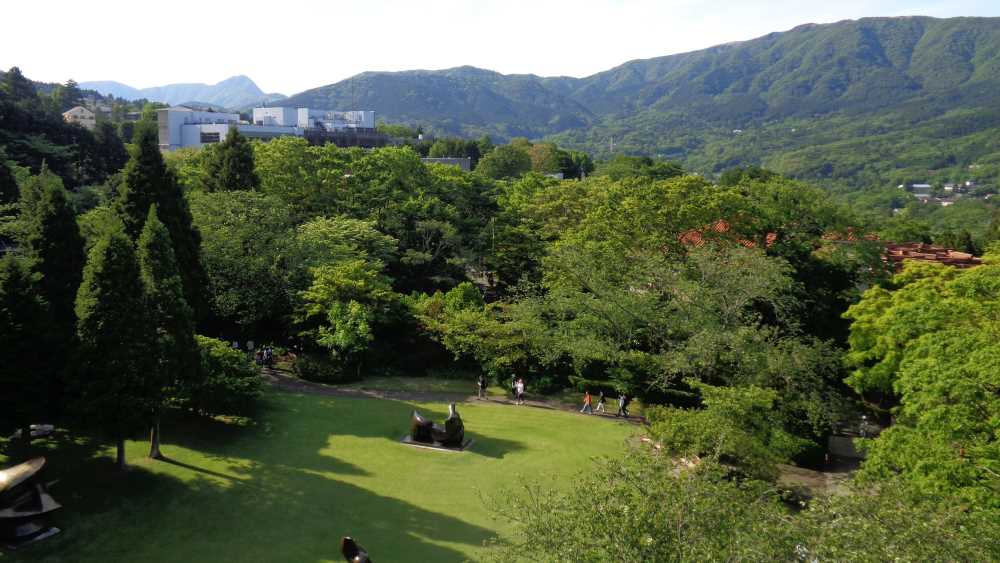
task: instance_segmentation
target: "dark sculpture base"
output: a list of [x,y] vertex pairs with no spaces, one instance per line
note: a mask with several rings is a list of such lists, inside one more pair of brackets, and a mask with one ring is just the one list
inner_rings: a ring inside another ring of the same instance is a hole
[[410,435],[404,435],[400,441],[402,444],[418,448],[422,448],[441,451],[446,451],[459,453],[468,450],[474,442],[474,440],[470,438],[465,438],[460,446],[448,446],[444,445],[439,442],[422,442],[413,440]]
[[60,531],[48,524],[48,515],[62,507],[49,494],[45,485],[38,480],[38,474],[45,464],[45,458],[39,457],[10,468],[0,471],[0,544],[9,549],[18,549],[52,536]]
[[56,527],[47,527],[27,536],[22,537],[16,540],[3,540],[0,544],[5,550],[14,551],[25,548],[36,543],[51,537],[61,532],[61,529]]

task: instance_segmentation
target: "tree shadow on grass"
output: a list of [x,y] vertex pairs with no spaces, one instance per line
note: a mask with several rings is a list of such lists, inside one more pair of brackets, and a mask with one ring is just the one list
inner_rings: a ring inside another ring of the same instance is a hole
[[[447,405],[442,404],[440,408],[430,408],[405,401],[386,399],[363,399],[324,397],[320,398],[313,396],[317,409],[309,415],[323,424],[326,432],[331,435],[346,435],[364,438],[382,438],[397,442],[404,436],[409,434],[411,415],[414,409],[440,425],[448,417]],[[462,453],[501,459],[506,454],[526,449],[524,442],[486,436],[475,431],[475,409],[462,409],[460,405],[458,410],[465,424],[466,437],[471,438],[475,441],[471,448]],[[473,411],[469,418],[467,411]]]
[[[117,472],[110,457],[95,457],[73,460],[69,451],[57,453],[45,476],[59,480],[51,492],[64,506],[53,522],[65,531],[60,535],[16,554],[18,561],[243,561],[336,561],[339,538],[348,534],[358,539],[377,560],[462,561],[468,556],[446,544],[480,545],[494,535],[490,530],[393,498],[380,495],[363,488],[303,470],[280,465],[258,464],[244,480],[181,462],[174,466],[197,473],[185,479],[151,470],[160,462],[138,462],[125,473]],[[205,475],[228,477],[226,483]]]

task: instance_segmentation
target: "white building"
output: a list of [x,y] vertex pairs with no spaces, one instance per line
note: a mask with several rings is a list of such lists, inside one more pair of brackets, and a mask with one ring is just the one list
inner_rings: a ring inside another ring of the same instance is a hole
[[297,108],[266,107],[253,109],[253,124],[241,123],[238,114],[192,110],[183,106],[157,110],[160,149],[166,151],[187,147],[200,147],[206,144],[217,143],[225,139],[231,127],[235,127],[241,134],[249,138],[270,139],[282,136],[306,136],[306,130],[317,130],[328,133],[364,129],[373,131],[375,127],[374,111],[325,111]]
[[315,110],[307,108],[297,108],[298,118],[297,123],[299,127],[321,129],[328,131],[333,131],[347,129],[375,129],[374,111],[361,110],[349,111],[337,111]]
[[96,116],[94,112],[87,108],[82,106],[76,106],[62,114],[64,120],[68,123],[76,123],[89,130],[94,130],[96,127]]

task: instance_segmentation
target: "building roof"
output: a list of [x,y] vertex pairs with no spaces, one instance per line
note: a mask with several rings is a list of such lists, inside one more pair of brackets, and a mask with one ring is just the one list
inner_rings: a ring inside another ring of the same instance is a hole
[[900,243],[886,242],[886,248],[885,259],[897,269],[901,268],[905,260],[940,263],[958,268],[971,268],[982,264],[982,260],[969,253],[923,243]]
[[[699,247],[705,244],[706,233],[727,234],[732,230],[731,224],[724,219],[720,219],[700,229],[692,229],[681,233],[678,237],[678,241],[683,245],[688,246]],[[754,248],[758,246],[756,241],[736,237],[735,241],[739,244],[747,248]],[[765,246],[769,247],[775,243],[778,237],[777,233],[772,232],[765,235]]]

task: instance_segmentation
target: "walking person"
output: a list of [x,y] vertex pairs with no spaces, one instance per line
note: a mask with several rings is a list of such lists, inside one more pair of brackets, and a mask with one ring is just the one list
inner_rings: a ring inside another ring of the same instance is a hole
[[517,379],[516,386],[516,404],[520,405],[524,405],[524,399],[525,383],[522,377]]
[[589,390],[585,390],[583,405],[580,412],[583,413],[593,414],[592,403],[592,398],[589,392]]
[[487,380],[483,374],[480,374],[478,378],[478,399],[481,400],[486,399]]
[[512,398],[514,399],[516,405],[517,395],[517,389],[516,391],[517,383],[517,379],[515,375],[512,375],[510,383],[510,390]]
[[624,392],[620,392],[618,399],[618,411],[615,417],[627,416],[625,412],[625,407],[626,401]]
[[605,413],[605,404],[606,400],[605,395],[602,390],[599,395],[598,403],[594,412],[597,413]]

